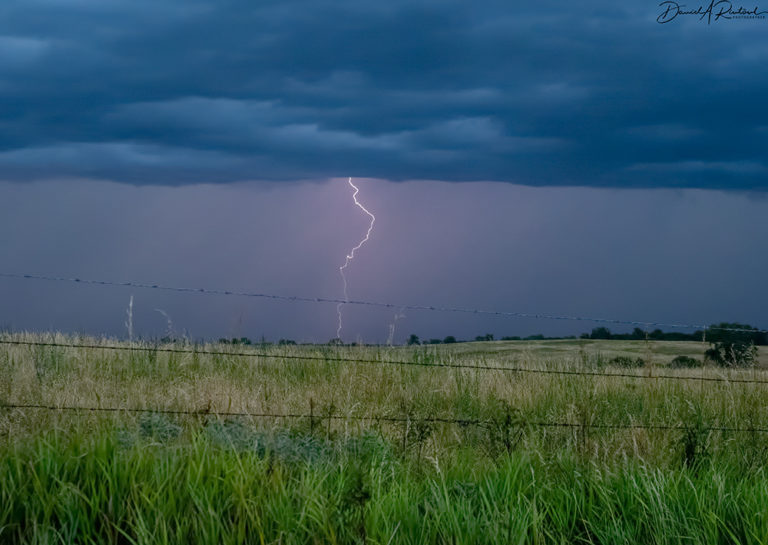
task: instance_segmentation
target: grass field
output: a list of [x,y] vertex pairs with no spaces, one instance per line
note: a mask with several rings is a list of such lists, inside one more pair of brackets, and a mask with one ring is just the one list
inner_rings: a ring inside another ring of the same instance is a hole
[[[148,410],[144,412],[53,410],[7,407],[0,410],[0,543],[619,543],[768,543],[768,432],[768,384],[731,382],[735,380],[768,380],[768,354],[762,346],[757,368],[734,370],[711,367],[678,370],[667,365],[678,354],[701,358],[706,346],[700,343],[623,341],[509,341],[419,347],[233,346],[223,345],[159,347],[135,343],[122,350],[0,344],[0,400],[1,404]],[[108,340],[16,334],[0,340],[115,345]],[[642,367],[621,367],[611,362],[616,356],[645,361]],[[444,367],[440,364],[515,368],[507,371]],[[282,414],[293,417],[233,416],[222,413]],[[162,352],[172,347],[185,353]]]

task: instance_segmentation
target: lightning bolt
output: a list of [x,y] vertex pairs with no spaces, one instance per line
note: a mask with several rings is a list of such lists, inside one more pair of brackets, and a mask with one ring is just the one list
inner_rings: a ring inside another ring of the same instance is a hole
[[166,337],[172,340],[174,338],[173,325],[171,318],[164,310],[159,308],[155,308],[154,310],[162,315],[166,320],[167,324],[167,328],[165,334]]
[[[375,216],[364,207],[357,199],[357,195],[360,189],[352,183],[351,176],[348,180],[348,184],[354,189],[353,198],[355,205],[371,218],[370,224],[365,236],[346,256],[344,264],[338,268],[343,282],[343,292],[345,301],[349,301],[348,290],[348,285],[345,273],[345,270],[354,258],[355,252],[361,248],[369,239],[371,233],[375,222]],[[345,303],[338,303],[337,308],[338,322],[336,338],[340,340],[342,328],[342,308]]]
[[129,300],[129,304],[126,312],[127,318],[125,324],[127,328],[128,332],[129,340],[131,343],[133,340],[133,306],[134,298],[132,294]]
[[389,326],[389,333],[386,345],[391,347],[393,344],[394,335],[397,322],[407,316],[404,313],[404,309],[401,308],[399,312],[395,313],[393,320]]

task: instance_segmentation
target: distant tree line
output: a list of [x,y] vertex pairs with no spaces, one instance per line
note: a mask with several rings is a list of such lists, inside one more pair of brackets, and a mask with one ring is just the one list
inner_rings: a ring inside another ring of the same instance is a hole
[[[418,335],[411,334],[407,341],[407,345],[427,345],[446,344],[472,342],[483,342],[494,341],[495,338],[493,334],[488,333],[484,335],[477,335],[474,339],[466,340],[460,340],[453,336],[448,336],[443,339],[433,338],[426,340],[421,340]],[[499,340],[506,341],[553,340],[572,339],[576,339],[576,336],[562,336],[548,337],[541,334],[536,334],[523,337],[519,336],[504,336]]]
[[[755,345],[768,345],[768,333],[759,331],[754,327],[747,324],[722,322],[708,327],[706,331],[696,331],[692,333],[676,332],[665,332],[658,328],[648,332],[637,327],[630,333],[612,333],[608,327],[596,327],[589,333],[584,333],[579,336],[545,336],[541,334],[536,334],[523,337],[519,336],[505,336],[500,339],[504,341],[557,340],[577,339],[606,340],[639,340],[674,341],[707,341],[713,343],[727,339],[733,340],[734,336],[745,343]],[[478,335],[471,341],[458,340],[453,336],[449,336],[442,339],[433,338],[428,340],[421,340],[418,335],[411,334],[407,342],[408,345],[422,345],[445,344],[465,342],[485,342],[494,340],[494,334]],[[733,329],[746,331],[728,331]]]
[[[218,338],[218,344],[245,345],[249,345],[270,346],[276,343],[269,341],[267,341],[263,336],[260,341],[254,342],[250,339],[246,337],[242,337],[238,338],[233,338],[229,339],[225,338]],[[288,339],[280,339],[276,344],[279,346],[295,345],[297,344],[294,340]]]
[[[709,326],[706,331],[699,330],[692,333],[674,332],[665,332],[660,329],[655,329],[647,333],[640,328],[636,328],[630,333],[622,334],[612,333],[607,327],[600,327],[593,329],[591,333],[582,334],[580,338],[585,339],[618,340],[642,340],[646,339],[668,341],[704,341],[717,342],[727,338],[737,337],[741,340],[757,345],[768,345],[768,333],[760,331],[756,328],[747,324],[723,322]],[[732,330],[744,330],[742,331],[730,331]]]
[[[509,341],[563,340],[572,339],[609,340],[640,340],[669,341],[708,341],[712,347],[707,353],[707,358],[721,365],[742,365],[753,360],[756,352],[753,348],[759,345],[768,345],[768,333],[747,324],[723,322],[709,326],[705,331],[696,331],[692,333],[674,332],[665,332],[658,328],[648,332],[637,327],[630,333],[612,333],[608,327],[596,327],[589,333],[584,333],[579,336],[546,336],[539,334],[524,336],[503,336],[500,340]],[[473,340],[461,340],[452,335],[447,336],[443,339],[433,338],[422,340],[415,334],[411,334],[407,340],[406,345],[427,345],[450,344],[468,342],[487,342],[495,340],[494,335],[488,333],[476,336]],[[231,338],[220,338],[218,342],[222,344],[241,345],[257,345],[266,346],[276,344],[280,346],[296,345],[296,341],[289,339],[281,339],[276,343],[268,342],[263,336],[259,342],[253,342],[247,337]],[[329,346],[354,346],[358,343],[344,344],[341,339],[335,338],[328,341]]]
[[241,337],[239,338],[234,338],[230,339],[224,338],[219,338],[218,340],[219,344],[244,345],[251,345],[252,341],[246,337]]
[[593,329],[591,333],[584,333],[579,337],[583,339],[614,340],[643,340],[648,339],[655,340],[678,341],[703,341],[703,331],[697,331],[692,333],[676,332],[665,332],[660,329],[655,329],[649,332],[636,328],[630,333],[612,333],[607,327],[599,327]]

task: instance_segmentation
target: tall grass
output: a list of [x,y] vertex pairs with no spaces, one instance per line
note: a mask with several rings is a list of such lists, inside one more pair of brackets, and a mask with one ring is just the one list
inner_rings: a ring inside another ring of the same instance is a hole
[[293,458],[281,450],[239,449],[221,445],[201,433],[167,445],[144,441],[126,446],[108,432],[91,436],[55,434],[0,449],[0,540],[11,543],[465,543],[764,543],[768,538],[768,478],[762,468],[745,471],[725,461],[694,468],[653,468],[639,461],[616,463],[576,460],[569,456],[546,460],[523,452],[479,462],[472,451],[461,451],[448,459],[417,465],[396,455],[381,439],[361,439],[359,444],[342,443],[316,457]]
[[[768,434],[711,431],[711,425],[745,428],[768,427],[768,395],[763,385],[591,376],[587,377],[337,362],[333,357],[424,362],[482,363],[539,369],[602,370],[624,346],[630,356],[647,347],[613,342],[580,344],[481,343],[446,349],[283,347],[255,348],[271,356],[250,358],[233,354],[247,348],[214,347],[233,355],[180,354],[135,350],[122,351],[0,345],[0,402],[199,411],[195,415],[71,413],[0,408],[0,543],[611,543],[759,543],[768,542],[768,475]],[[704,348],[694,342],[652,346],[656,367],[682,353],[697,355]],[[713,376],[766,378],[763,370],[665,369],[685,377]],[[242,411],[313,414],[313,419],[223,418],[215,413]],[[591,425],[661,424],[682,427],[674,430],[590,428]],[[435,417],[482,420],[481,426],[424,421]],[[584,426],[572,428],[538,427],[529,422],[565,422]],[[17,339],[71,342],[76,339],[27,335]],[[383,415],[403,417],[403,423],[357,419]],[[318,355],[318,361],[287,360],[285,356]]]

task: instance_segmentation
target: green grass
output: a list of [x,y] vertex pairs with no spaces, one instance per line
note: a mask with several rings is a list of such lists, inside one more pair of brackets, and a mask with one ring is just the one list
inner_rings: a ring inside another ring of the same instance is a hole
[[[664,367],[678,354],[700,357],[706,347],[698,343],[590,342],[529,342],[473,343],[433,348],[384,348],[269,347],[270,358],[0,345],[0,403],[201,411],[197,414],[67,412],[0,408],[0,543],[764,543],[768,542],[768,434],[712,431],[708,427],[768,427],[768,393],[764,385],[489,371],[285,359],[286,354],[554,369],[704,377],[768,378],[764,370],[674,369]],[[680,427],[674,430],[531,427],[530,421],[599,425],[659,424]],[[223,412],[313,413],[313,420],[217,416]],[[646,359],[646,367],[629,369],[610,367],[614,356]],[[425,418],[478,419],[482,426],[424,422]],[[66,337],[25,335],[15,339],[72,342]],[[380,415],[409,419],[406,423],[360,420]],[[203,349],[261,352],[260,348],[209,346]]]
[[226,447],[199,433],[170,444],[139,442],[127,446],[107,432],[86,437],[55,433],[28,443],[0,448],[0,541],[18,543],[361,543],[655,543],[764,543],[768,538],[768,477],[762,467],[744,471],[724,461],[691,468],[653,468],[636,460],[619,463],[578,460],[565,456],[546,460],[518,452],[480,463],[472,451],[460,451],[444,461],[436,458],[420,466],[398,456],[384,442],[373,436],[323,449],[319,455],[295,458],[278,448],[264,451]]

